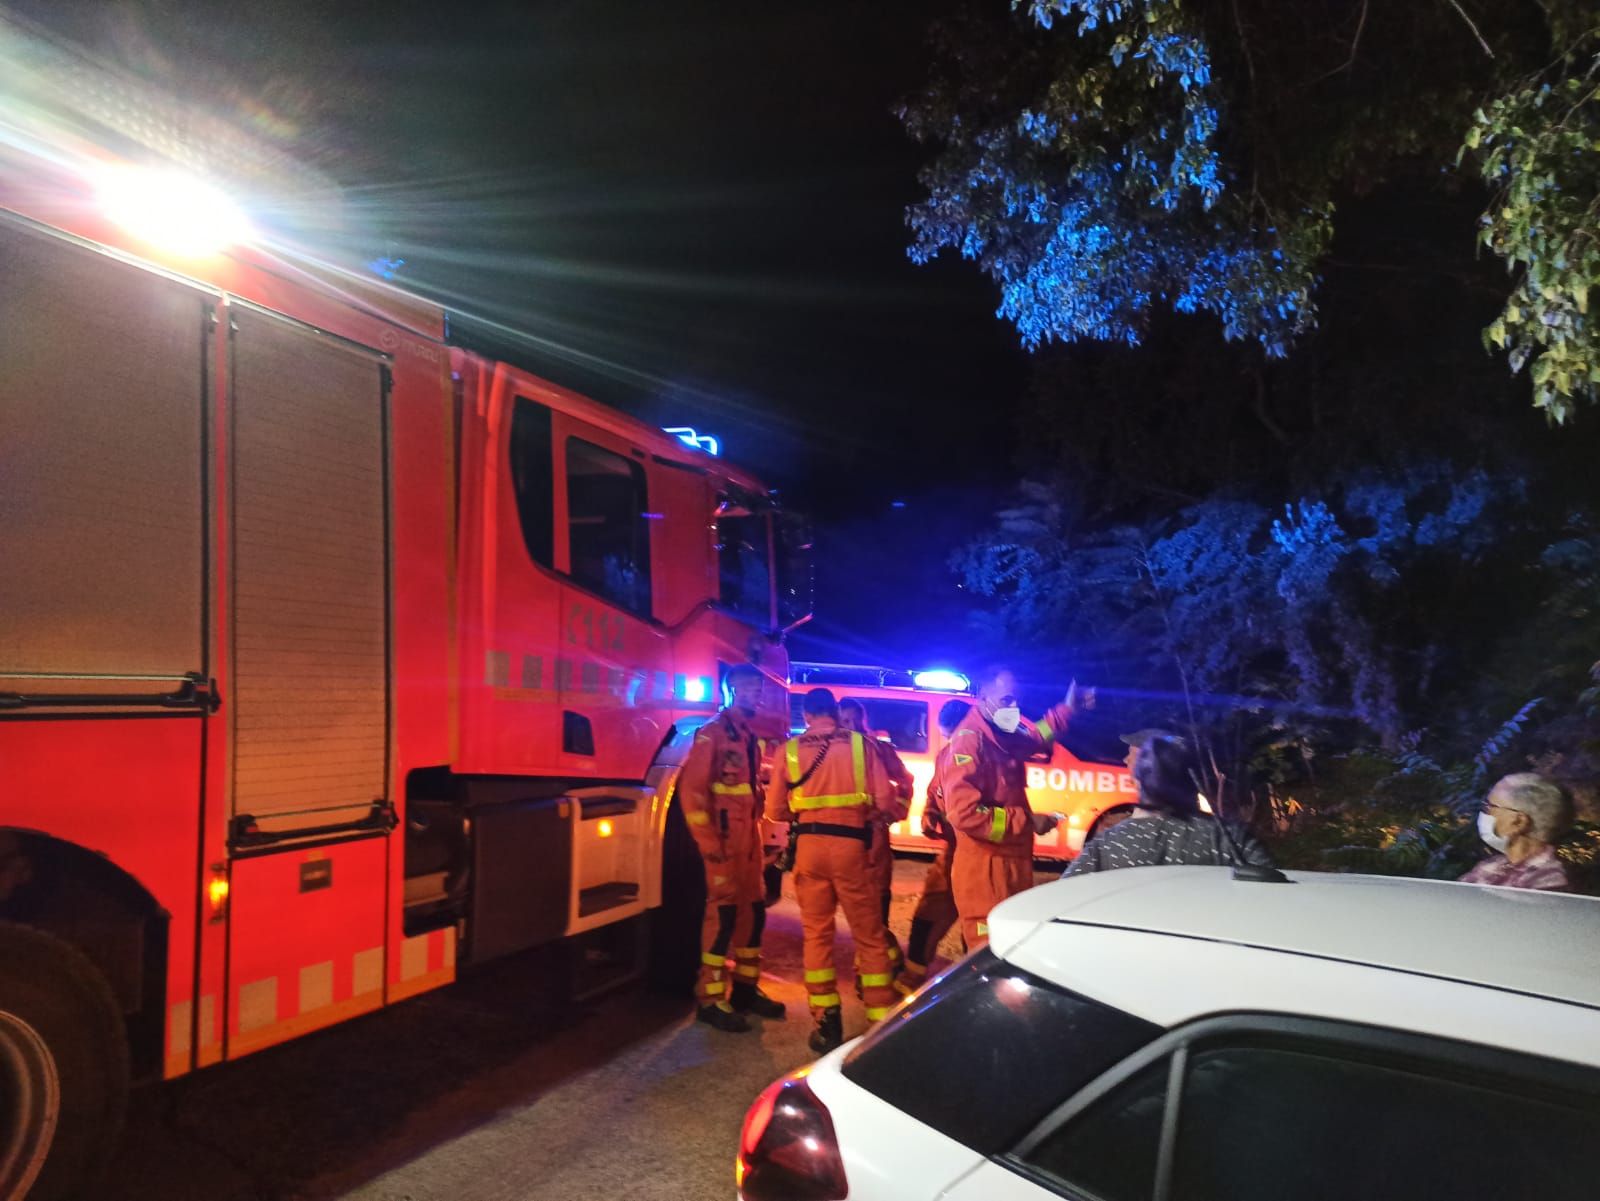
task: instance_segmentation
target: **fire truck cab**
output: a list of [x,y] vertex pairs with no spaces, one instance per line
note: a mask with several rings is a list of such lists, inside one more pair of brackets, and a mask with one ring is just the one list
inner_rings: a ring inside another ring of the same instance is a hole
[[781,697],[788,670],[781,634],[809,613],[808,541],[757,479],[698,448],[519,369],[451,345],[444,310],[278,232],[237,221],[215,188],[194,183],[194,135],[210,135],[221,175],[260,183],[281,164],[135,80],[115,76],[0,22],[0,105],[11,122],[0,155],[0,1201],[76,1197],[107,1159],[130,1081],[169,1078],[246,1054],[449,983],[460,965],[563,939],[586,938],[616,975],[635,971],[670,868],[672,782],[693,729],[715,711],[729,665],[756,662]]
[[[791,666],[791,727],[796,732],[804,728],[800,707],[804,693],[815,687],[828,687],[840,701],[852,698],[862,703],[875,734],[893,745],[915,780],[915,792],[907,819],[890,826],[890,845],[900,851],[932,851],[936,844],[921,833],[921,819],[936,757],[946,740],[936,724],[940,708],[951,699],[974,701],[965,677],[943,669],[916,672],[881,667],[792,661]],[[1035,840],[1036,854],[1041,860],[1066,861],[1076,858],[1089,837],[1130,814],[1137,790],[1125,765],[1083,761],[1059,743],[1027,769],[1028,796],[1036,812],[1063,812],[1067,817],[1056,830]]]

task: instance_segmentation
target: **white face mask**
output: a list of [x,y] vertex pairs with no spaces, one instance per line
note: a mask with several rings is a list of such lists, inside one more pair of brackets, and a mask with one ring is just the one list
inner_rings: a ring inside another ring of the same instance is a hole
[[1493,814],[1489,812],[1480,812],[1477,819],[1477,828],[1480,839],[1492,849],[1503,854],[1507,846],[1507,840],[1495,832]]
[[991,720],[994,725],[1001,730],[1008,733],[1014,732],[1019,727],[1021,720],[1021,713],[1017,706],[995,709]]

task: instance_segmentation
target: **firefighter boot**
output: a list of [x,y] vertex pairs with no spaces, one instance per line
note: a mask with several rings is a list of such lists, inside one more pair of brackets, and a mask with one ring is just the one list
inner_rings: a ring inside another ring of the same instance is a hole
[[764,1019],[783,1020],[786,1016],[786,1008],[782,1003],[762,992],[756,983],[745,981],[736,981],[733,986],[731,1002],[736,1013],[750,1013]]
[[703,1005],[697,1011],[696,1019],[722,1031],[731,1033],[748,1032],[751,1028],[747,1020],[738,1013],[720,1003]]
[[843,1042],[841,1010],[837,1007],[824,1010],[818,1018],[816,1027],[808,1041],[809,1048],[818,1055],[822,1055],[839,1047]]

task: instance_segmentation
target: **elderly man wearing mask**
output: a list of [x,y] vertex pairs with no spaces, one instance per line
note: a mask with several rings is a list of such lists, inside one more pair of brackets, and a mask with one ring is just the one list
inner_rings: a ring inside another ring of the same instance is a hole
[[1479,837],[1496,853],[1479,863],[1460,878],[1462,882],[1551,891],[1571,891],[1571,882],[1566,867],[1553,848],[1574,825],[1574,806],[1568,793],[1557,783],[1536,773],[1517,773],[1504,777],[1493,786],[1478,816]]

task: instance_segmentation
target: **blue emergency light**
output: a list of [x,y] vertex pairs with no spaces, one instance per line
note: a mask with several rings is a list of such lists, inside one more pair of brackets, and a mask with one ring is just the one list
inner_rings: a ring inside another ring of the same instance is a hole
[[964,692],[970,689],[970,681],[964,674],[948,669],[919,670],[913,677],[913,683],[918,688],[942,691]]
[[686,445],[714,456],[720,456],[720,440],[712,435],[699,433],[692,427],[663,427],[664,431],[676,437]]

